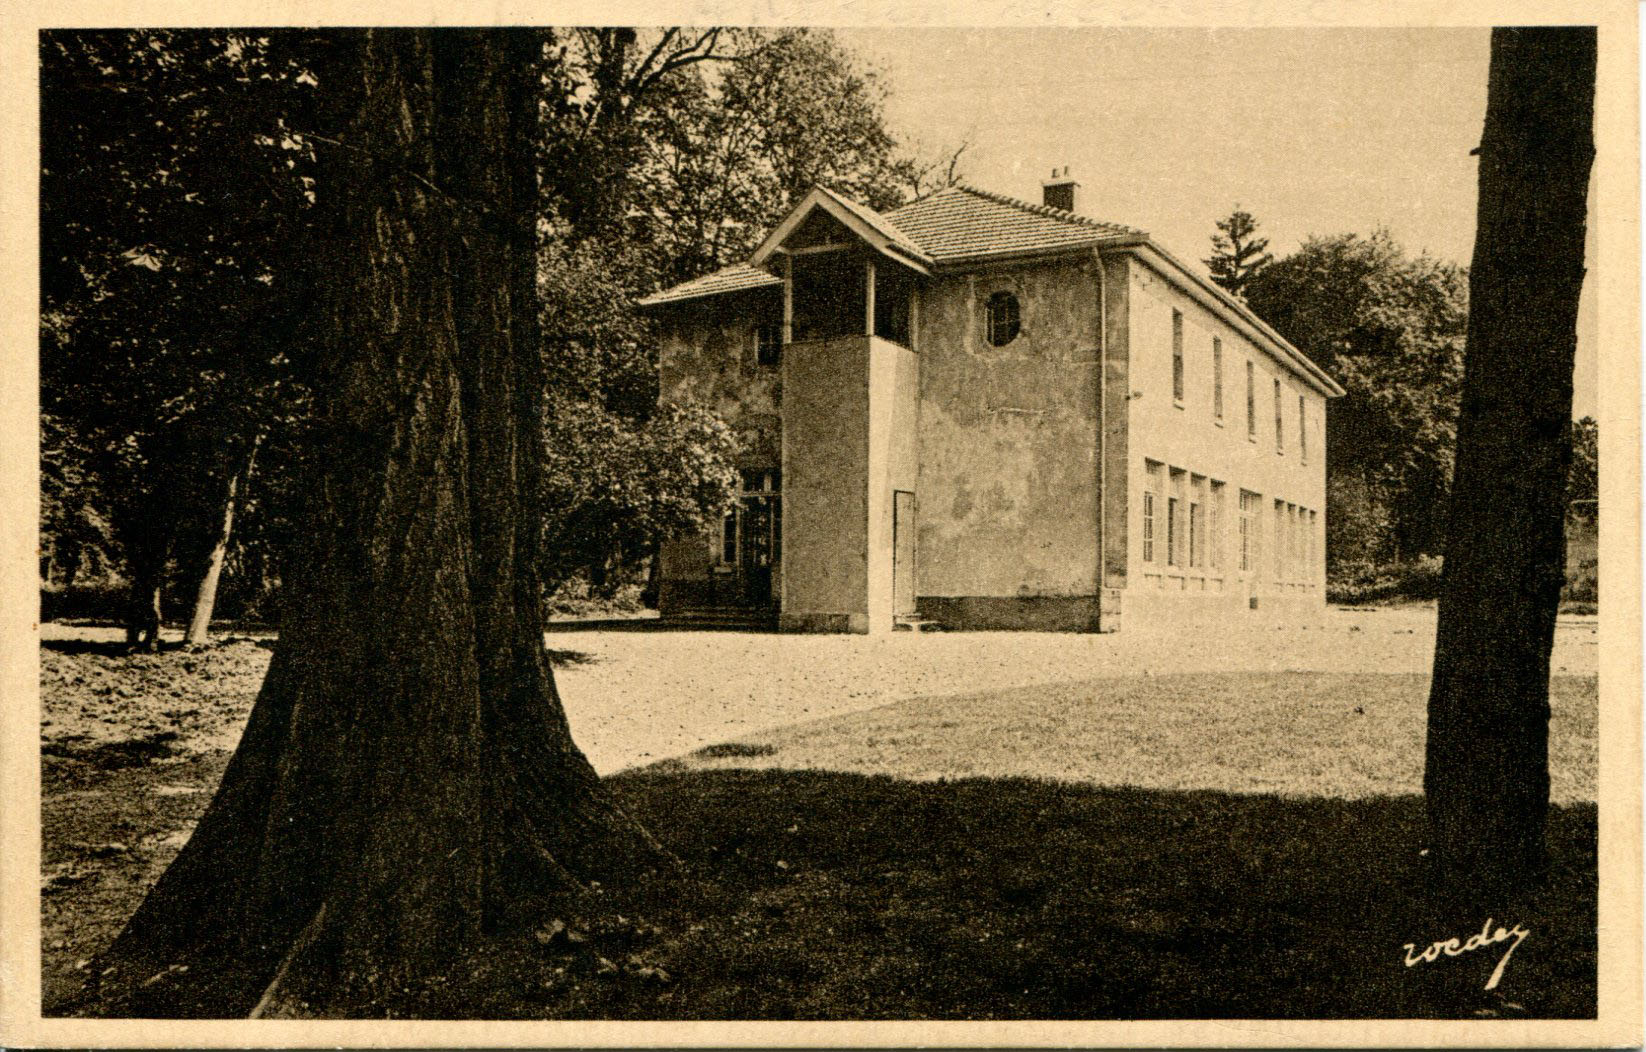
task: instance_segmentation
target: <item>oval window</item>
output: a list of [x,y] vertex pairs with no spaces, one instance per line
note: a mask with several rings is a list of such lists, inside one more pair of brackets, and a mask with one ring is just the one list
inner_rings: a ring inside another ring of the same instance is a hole
[[1008,344],[1018,335],[1020,328],[1019,305],[1016,297],[1008,292],[996,292],[990,296],[987,302],[987,338],[992,345],[998,347]]

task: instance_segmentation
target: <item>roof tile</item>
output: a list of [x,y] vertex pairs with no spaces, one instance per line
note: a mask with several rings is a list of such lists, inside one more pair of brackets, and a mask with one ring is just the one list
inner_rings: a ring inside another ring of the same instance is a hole
[[957,184],[892,211],[886,218],[939,264],[953,260],[1067,248],[1125,236],[1143,236],[1143,231],[1043,205],[1037,205],[963,184]]
[[700,297],[748,290],[761,287],[782,285],[782,279],[763,270],[739,262],[652,294],[637,301],[642,306],[653,306]]

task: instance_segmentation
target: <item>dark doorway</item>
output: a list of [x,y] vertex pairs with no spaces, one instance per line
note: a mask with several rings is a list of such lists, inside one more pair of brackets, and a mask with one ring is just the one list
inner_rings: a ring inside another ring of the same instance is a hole
[[774,573],[780,557],[781,505],[780,472],[774,469],[743,471],[742,491],[736,515],[735,536],[735,559],[740,603],[761,608],[774,603]]

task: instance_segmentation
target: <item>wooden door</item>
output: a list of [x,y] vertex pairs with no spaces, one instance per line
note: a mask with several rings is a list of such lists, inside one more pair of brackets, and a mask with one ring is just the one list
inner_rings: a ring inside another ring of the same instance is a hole
[[892,540],[893,556],[893,614],[898,617],[914,616],[916,612],[915,567],[916,511],[914,493],[907,491],[894,491]]

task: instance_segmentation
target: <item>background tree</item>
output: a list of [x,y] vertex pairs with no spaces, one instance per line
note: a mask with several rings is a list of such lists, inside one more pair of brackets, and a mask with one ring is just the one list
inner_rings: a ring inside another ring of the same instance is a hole
[[290,582],[289,610],[264,685],[219,791],[190,839],[101,962],[107,999],[129,1013],[360,1014],[380,992],[450,961],[482,928],[551,892],[622,880],[670,861],[667,853],[616,806],[571,739],[544,652],[537,577],[542,395],[535,286],[541,34],[537,31],[372,31],[345,37],[323,80],[343,106],[325,181],[327,334],[315,357],[317,414],[304,550]]
[[1214,253],[1203,261],[1209,270],[1212,280],[1236,296],[1243,298],[1248,284],[1273,261],[1273,255],[1266,251],[1270,239],[1257,236],[1258,223],[1251,214],[1241,209],[1238,204],[1229,216],[1214,223],[1218,231],[1212,238]]
[[[54,423],[42,432],[49,487],[47,531],[70,526],[53,509],[95,507],[130,583],[127,636],[144,647],[157,644],[161,591],[175,562],[185,563],[193,583],[210,583],[228,543],[223,528],[258,437],[291,420],[303,395],[290,370],[290,351],[304,325],[302,267],[306,208],[312,189],[312,151],[293,130],[313,101],[309,35],[119,30],[45,34],[42,38],[42,408]],[[196,598],[208,608],[215,590],[196,588]]]
[[1468,311],[1467,273],[1463,268],[1425,256],[1409,257],[1384,230],[1367,237],[1350,234],[1308,238],[1296,252],[1261,270],[1245,289],[1250,307],[1339,381],[1347,393],[1333,402],[1327,416],[1328,529],[1328,571],[1336,576],[1352,571],[1356,561],[1396,562],[1441,552],[1450,479]]
[[1573,422],[1571,426],[1572,458],[1567,495],[1568,502],[1598,501],[1599,467],[1598,426],[1594,418],[1586,416]]
[[879,210],[902,204],[905,194],[939,182],[938,161],[922,165],[905,154],[884,123],[885,90],[878,77],[824,29],[745,30],[728,43],[728,62],[682,70],[661,83],[652,104],[636,115],[645,149],[638,158],[632,234],[636,243],[654,246],[656,280],[662,285],[682,280],[743,258],[802,195],[819,183]]
[[[51,425],[46,432],[43,582],[57,588],[101,574],[129,581],[123,609],[135,643],[156,646],[162,594],[195,601],[190,636],[202,638],[220,579],[231,614],[271,613],[292,523],[290,509],[309,411],[304,347],[316,342],[310,212],[322,178],[316,151],[341,148],[319,117],[315,73],[332,43],[325,34],[115,31],[49,34],[41,51],[46,135],[42,230],[46,295],[42,395]],[[550,564],[555,580],[600,580],[605,591],[634,579],[662,536],[714,523],[734,491],[731,441],[696,406],[657,421],[657,334],[632,306],[636,297],[739,256],[815,180],[885,203],[940,171],[905,159],[882,123],[878,82],[825,31],[579,29],[556,40],[556,62],[546,82],[540,290],[549,418],[544,437],[557,451],[558,511],[545,525],[545,544],[567,547]],[[597,494],[585,483],[639,457],[652,468],[648,487],[622,486]]]
[[1540,878],[1546,866],[1545,827],[1548,804],[1549,663],[1561,587],[1571,448],[1572,375],[1584,252],[1587,188],[1592,163],[1596,36],[1594,27],[1493,29],[1486,119],[1479,152],[1479,193],[1464,388],[1428,716],[1425,789],[1434,857],[1447,873],[1469,888],[1512,888]]

